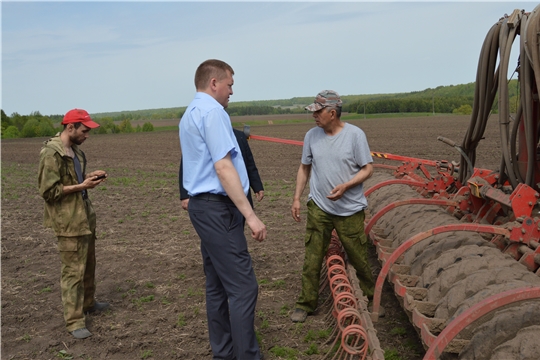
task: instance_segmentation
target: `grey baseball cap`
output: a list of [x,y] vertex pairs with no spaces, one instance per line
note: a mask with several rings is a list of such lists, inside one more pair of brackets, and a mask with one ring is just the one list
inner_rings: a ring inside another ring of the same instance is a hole
[[313,103],[305,107],[306,110],[314,112],[319,110],[325,107],[342,107],[342,101],[338,93],[332,90],[324,90],[317,94]]

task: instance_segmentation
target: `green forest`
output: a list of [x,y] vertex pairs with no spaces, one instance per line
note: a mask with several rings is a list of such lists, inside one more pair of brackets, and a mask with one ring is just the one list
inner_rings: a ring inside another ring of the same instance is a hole
[[[458,85],[442,86],[433,89],[429,88],[422,91],[406,93],[361,95],[342,95],[343,105],[343,111],[347,113],[371,114],[416,113],[449,114],[471,115],[474,101],[475,83]],[[169,108],[139,110],[91,114],[92,119],[102,125],[93,132],[98,134],[154,131],[155,121],[165,119],[180,119],[187,107]],[[26,115],[15,113],[8,116],[1,109],[1,138],[19,138],[52,136],[62,129],[61,121],[64,115],[42,115],[38,110]],[[312,97],[296,97],[289,99],[267,100],[240,102],[231,102],[226,110],[231,116],[287,114],[294,114],[305,113],[304,107],[313,101]],[[519,95],[519,86],[517,80],[511,80],[509,86],[510,111],[515,112],[517,107]],[[142,126],[132,126],[132,121],[145,122]],[[492,108],[493,113],[497,112],[498,105],[496,100]]]

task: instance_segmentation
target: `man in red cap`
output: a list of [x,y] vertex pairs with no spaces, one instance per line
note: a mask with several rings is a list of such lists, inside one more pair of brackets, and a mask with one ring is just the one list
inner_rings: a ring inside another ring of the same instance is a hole
[[40,195],[45,199],[44,225],[53,229],[58,239],[58,247],[62,264],[61,269],[61,290],[67,331],[76,338],[83,339],[92,335],[86,328],[85,313],[106,310],[110,304],[96,302],[94,298],[95,290],[95,240],[96,216],[86,190],[96,187],[105,180],[107,173],[100,169],[87,174],[85,154],[78,148],[88,137],[91,129],[99,127],[99,123],[93,122],[86,110],[74,109],[66,113],[62,123],[64,127],[63,131],[45,142],[40,154],[39,175],[38,179]]

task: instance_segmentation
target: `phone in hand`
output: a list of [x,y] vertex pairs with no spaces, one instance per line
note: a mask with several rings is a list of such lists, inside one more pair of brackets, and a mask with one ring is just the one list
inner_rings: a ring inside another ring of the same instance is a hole
[[100,175],[96,177],[95,177],[94,181],[106,178],[108,176],[105,174],[101,175]]

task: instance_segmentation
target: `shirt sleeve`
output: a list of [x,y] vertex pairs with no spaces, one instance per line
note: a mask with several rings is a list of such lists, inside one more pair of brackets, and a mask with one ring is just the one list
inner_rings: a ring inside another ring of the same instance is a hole
[[357,163],[361,168],[368,164],[373,162],[368,142],[365,134],[360,128],[357,135],[357,141],[355,141],[355,158]]
[[208,148],[211,157],[214,164],[225,157],[229,152],[233,158],[237,155],[237,151],[231,124],[229,119],[224,110],[220,109],[212,109],[204,119],[205,138],[205,142]]
[[57,163],[57,158],[50,152],[45,149],[41,151],[40,158],[38,181],[40,194],[46,202],[52,202],[61,201],[63,194],[63,186],[62,184],[59,170],[60,164]]
[[311,151],[311,140],[310,131],[308,131],[305,136],[304,141],[302,153],[301,163],[304,165],[311,165],[312,161],[313,155]]

